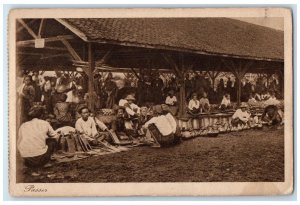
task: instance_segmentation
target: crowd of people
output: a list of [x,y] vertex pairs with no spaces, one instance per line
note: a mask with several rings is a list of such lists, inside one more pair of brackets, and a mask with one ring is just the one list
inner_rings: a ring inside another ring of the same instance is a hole
[[[179,142],[180,132],[176,117],[178,105],[177,95],[179,91],[179,87],[176,78],[162,79],[158,72],[141,77],[137,80],[124,80],[109,73],[104,80],[99,73],[94,76],[95,87],[94,97],[96,109],[108,108],[114,111],[115,117],[109,125],[105,124],[95,117],[95,113],[91,113],[87,105],[89,97],[88,92],[88,78],[83,74],[78,77],[71,77],[60,72],[56,72],[56,77],[41,76],[37,71],[24,76],[22,85],[18,88],[19,106],[21,110],[22,124],[19,129],[18,146],[21,155],[28,166],[38,166],[43,165],[49,161],[51,155],[54,151],[54,144],[52,138],[58,135],[57,129],[67,126],[73,127],[75,131],[84,137],[92,145],[105,144],[110,147],[112,142],[110,132],[114,133],[121,139],[127,139],[143,141],[155,147],[163,143],[157,141],[157,137],[161,136],[173,142]],[[226,87],[222,78],[215,90],[208,78],[202,75],[192,76],[188,75],[185,83],[185,87],[187,95],[186,102],[188,113],[194,116],[204,112],[209,112],[212,104],[217,104],[220,110],[233,109],[232,102],[236,100],[235,96],[236,84],[228,78]],[[280,94],[275,85],[270,91],[258,80],[255,87],[248,82],[241,88],[245,90],[242,94],[247,96],[243,101],[248,103],[243,103],[235,112],[232,118],[232,126],[245,126],[257,123],[257,119],[251,117],[247,110],[248,104],[253,105],[260,100],[266,102],[270,105],[265,109],[262,118],[267,124],[274,124],[282,122],[283,117],[276,105],[277,101],[276,96]]]

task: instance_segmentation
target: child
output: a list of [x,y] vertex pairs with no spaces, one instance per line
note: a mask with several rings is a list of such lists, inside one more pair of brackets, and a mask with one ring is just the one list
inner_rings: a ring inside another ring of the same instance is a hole
[[207,99],[207,94],[208,93],[204,92],[202,97],[199,101],[200,105],[200,110],[202,110],[204,112],[209,112],[210,108],[210,104],[208,98]]
[[220,109],[223,110],[229,109],[232,108],[231,102],[230,99],[230,94],[225,94],[223,97],[222,101],[221,102]]
[[195,93],[193,93],[192,98],[189,102],[188,107],[190,113],[193,114],[198,114],[200,110],[200,103],[197,97],[197,94]]

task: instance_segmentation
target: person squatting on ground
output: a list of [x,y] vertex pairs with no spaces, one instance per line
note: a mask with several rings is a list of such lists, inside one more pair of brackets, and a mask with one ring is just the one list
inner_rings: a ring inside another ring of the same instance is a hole
[[112,121],[111,130],[115,132],[119,139],[123,140],[124,139],[132,138],[132,130],[128,130],[126,127],[126,119],[125,114],[126,116],[125,108],[120,106],[116,109],[116,118]]
[[263,114],[262,115],[262,122],[268,125],[278,125],[283,124],[283,112],[275,105],[268,105],[264,110]]
[[56,138],[57,134],[48,122],[39,118],[43,117],[42,116],[45,108],[40,105],[35,105],[29,109],[28,116],[32,119],[24,123],[20,126],[19,130],[19,134],[17,142],[17,146],[21,156],[24,160],[25,166],[34,168],[41,167],[47,164],[50,160],[51,156],[54,152],[56,148],[57,144]]
[[[90,116],[90,114],[89,110],[86,106],[82,106],[79,110],[81,117],[76,121],[75,128],[84,138],[88,140],[88,141],[92,146],[96,146],[100,143],[103,142],[108,139],[108,132],[107,134],[108,129],[105,125],[105,124],[98,120],[97,119],[97,124],[94,118]],[[97,127],[98,125],[99,127],[103,132],[98,132]]]
[[247,104],[243,102],[242,104],[241,102],[240,108],[236,110],[232,117],[232,119],[231,123],[234,128],[241,129],[246,127],[250,127],[250,116],[251,116],[247,111]]
[[[162,106],[160,105],[155,105],[153,109],[153,117],[148,121],[147,121],[143,127],[145,131],[144,132],[146,133],[146,137],[148,140],[153,142],[153,147],[160,147],[160,143],[156,140],[160,137],[159,134],[161,134],[163,139],[174,139],[174,130],[175,130],[170,123],[168,119],[163,113]],[[150,126],[155,126],[159,132],[160,133],[156,133],[152,132],[152,133],[154,136],[151,135],[150,128],[151,130]]]

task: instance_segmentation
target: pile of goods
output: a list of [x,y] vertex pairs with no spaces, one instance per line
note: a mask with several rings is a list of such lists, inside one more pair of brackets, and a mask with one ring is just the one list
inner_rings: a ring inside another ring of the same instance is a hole
[[63,127],[57,130],[58,134],[59,132],[58,145],[58,151],[71,153],[80,152],[87,152],[92,150],[92,148],[89,144],[87,140],[83,138],[76,132],[74,128],[70,127]]
[[110,125],[115,118],[115,114],[113,109],[100,109],[102,110],[98,110],[96,114],[96,118],[97,118],[105,124],[108,125]]

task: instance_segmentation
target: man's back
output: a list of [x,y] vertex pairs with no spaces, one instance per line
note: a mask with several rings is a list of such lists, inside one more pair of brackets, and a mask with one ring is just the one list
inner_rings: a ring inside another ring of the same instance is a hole
[[18,148],[22,157],[31,157],[38,156],[44,154],[47,150],[47,146],[45,141],[48,136],[54,136],[57,134],[56,133],[48,122],[46,121],[35,118],[33,120],[26,122],[21,125],[19,129]]

